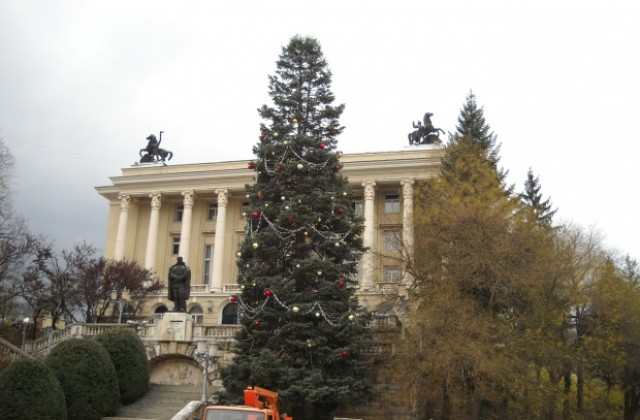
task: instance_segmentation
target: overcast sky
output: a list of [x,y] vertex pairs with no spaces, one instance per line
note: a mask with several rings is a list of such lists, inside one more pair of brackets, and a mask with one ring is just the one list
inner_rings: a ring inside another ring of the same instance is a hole
[[296,33],[318,38],[333,74],[333,90],[339,103],[347,104],[341,121],[346,127],[338,146],[344,153],[407,149],[407,134],[426,111],[433,113],[433,124],[452,132],[466,96],[472,89],[501,145],[501,165],[510,172],[510,181],[521,191],[529,166],[540,178],[543,193],[559,208],[558,218],[601,229],[607,246],[640,259],[639,181],[637,165],[640,147],[637,125],[640,117],[640,4],[636,1],[546,0],[533,2],[482,0],[455,1],[257,0],[211,1],[128,1],[0,0],[0,135],[16,158],[14,204],[34,232],[44,234],[66,249],[84,239],[102,249],[104,245],[108,205],[93,187],[110,184],[109,177],[135,162],[148,134],[164,131],[162,146],[175,154],[170,164],[249,159],[257,139],[260,121],[256,109],[269,101],[266,88],[282,46]]

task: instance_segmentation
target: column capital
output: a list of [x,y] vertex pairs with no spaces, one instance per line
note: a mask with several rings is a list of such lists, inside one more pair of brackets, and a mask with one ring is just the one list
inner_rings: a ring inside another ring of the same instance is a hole
[[220,189],[215,189],[215,193],[219,196],[217,198],[218,206],[221,207],[226,207],[228,203],[228,189],[226,188],[222,188]]
[[131,206],[132,199],[130,194],[119,194],[118,197],[121,201],[121,211],[126,212],[130,209],[130,204]]
[[376,182],[373,180],[366,180],[362,182],[362,186],[364,187],[364,195],[365,199],[374,199],[375,195],[375,190]]
[[193,190],[185,190],[180,194],[184,197],[183,204],[185,208],[192,208],[194,204],[194,202],[195,194]]
[[161,193],[153,193],[148,195],[151,199],[151,208],[154,210],[159,210],[161,206],[161,200],[162,196]]
[[413,187],[415,183],[415,181],[411,178],[403,178],[405,179],[401,179],[400,183],[402,186],[403,195],[403,199],[412,199],[413,195]]

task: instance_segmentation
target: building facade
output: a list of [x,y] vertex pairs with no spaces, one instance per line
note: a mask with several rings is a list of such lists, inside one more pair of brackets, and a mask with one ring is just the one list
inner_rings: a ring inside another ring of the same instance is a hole
[[[122,175],[111,177],[112,185],[97,187],[97,192],[108,200],[109,210],[104,258],[133,260],[154,272],[166,288],[145,302],[143,317],[170,311],[174,304],[168,300],[166,287],[169,268],[180,255],[191,269],[191,295],[187,308],[196,324],[237,324],[238,308],[229,298],[240,291],[237,282],[236,252],[245,235],[245,214],[251,210],[244,186],[254,182],[254,171],[248,168],[249,161],[226,162],[180,165],[139,165],[122,169]],[[384,290],[403,286],[408,280],[398,256],[401,249],[411,252],[413,241],[413,192],[416,183],[438,175],[442,149],[435,146],[414,146],[401,151],[371,153],[345,154],[341,157],[343,175],[347,176],[354,193],[353,208],[365,218],[363,241],[368,250],[360,262],[357,282],[359,301],[373,311],[384,298]]]

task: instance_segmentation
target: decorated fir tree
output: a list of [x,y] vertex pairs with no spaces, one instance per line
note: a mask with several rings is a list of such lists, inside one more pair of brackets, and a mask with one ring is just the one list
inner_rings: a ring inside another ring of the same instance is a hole
[[237,337],[234,362],[222,372],[226,394],[231,398],[240,397],[246,385],[256,385],[278,391],[285,410],[297,420],[306,418],[323,419],[343,403],[352,402],[367,396],[369,389],[368,374],[360,342],[367,335],[368,318],[359,306],[351,280],[363,251],[361,236],[363,221],[355,216],[352,206],[352,193],[341,171],[340,154],[337,150],[337,137],[343,130],[338,121],[345,105],[333,106],[334,96],[330,90],[331,75],[318,42],[312,38],[295,36],[281,52],[275,74],[269,78],[269,92],[274,104],[258,109],[263,121],[258,143],[254,147],[255,159],[248,165],[255,173],[255,184],[246,186],[248,201],[246,236],[238,251],[239,283],[243,289],[241,294],[230,298],[240,306],[242,330]]

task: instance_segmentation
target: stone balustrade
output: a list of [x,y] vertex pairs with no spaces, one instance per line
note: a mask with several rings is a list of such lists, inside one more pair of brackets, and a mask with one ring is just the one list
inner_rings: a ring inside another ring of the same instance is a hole
[[[26,341],[23,352],[3,340],[0,341],[0,351],[9,355],[29,354],[35,356],[45,356],[49,350],[62,341],[73,338],[79,338],[84,339],[91,338],[105,331],[117,328],[127,328],[135,331],[147,347],[155,346],[161,341],[159,335],[159,325],[155,323],[145,323],[106,324],[72,323],[62,330],[54,330],[47,336],[31,341]],[[203,342],[212,342],[228,344],[233,342],[237,333],[242,327],[238,325],[214,325],[198,324],[193,326],[192,344],[196,345]],[[394,353],[393,343],[377,342],[365,343],[364,353],[371,355],[380,355]]]

